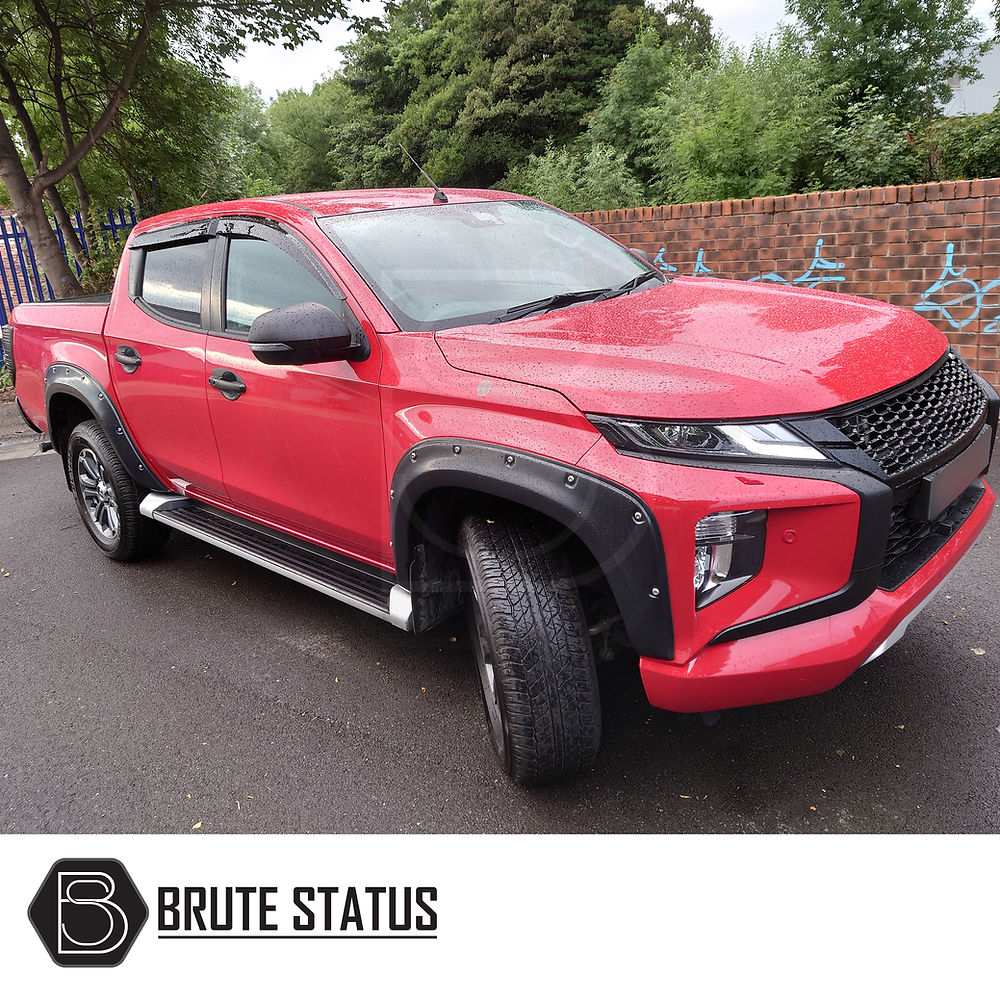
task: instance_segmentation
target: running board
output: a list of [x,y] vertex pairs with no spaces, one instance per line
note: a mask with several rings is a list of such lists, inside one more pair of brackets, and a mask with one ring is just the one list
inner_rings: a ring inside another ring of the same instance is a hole
[[139,508],[143,515],[247,560],[408,631],[412,631],[412,605],[409,590],[396,583],[393,575],[356,561],[192,499],[172,494],[148,493]]

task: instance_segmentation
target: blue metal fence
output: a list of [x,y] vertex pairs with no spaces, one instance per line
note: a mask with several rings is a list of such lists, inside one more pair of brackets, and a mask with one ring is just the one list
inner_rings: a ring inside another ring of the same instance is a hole
[[[14,216],[0,216],[0,323],[6,323],[11,309],[18,303],[51,300],[53,296],[51,285],[39,268],[33,247],[27,233]],[[138,220],[133,207],[103,210],[99,215],[99,226],[117,242],[132,229]],[[80,212],[76,211],[71,218],[72,227],[85,252],[89,251],[87,235]],[[66,251],[65,234],[57,221],[51,223],[65,255]],[[79,264],[72,260],[78,276],[82,273]]]

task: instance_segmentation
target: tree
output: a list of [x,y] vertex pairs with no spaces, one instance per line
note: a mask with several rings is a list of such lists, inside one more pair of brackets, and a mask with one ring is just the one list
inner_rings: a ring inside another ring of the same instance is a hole
[[621,61],[615,66],[603,87],[600,104],[590,119],[587,140],[591,142],[613,147],[624,153],[626,166],[645,184],[652,179],[644,158],[648,109],[655,101],[656,96],[670,81],[672,64],[679,59],[684,67],[697,68],[703,66],[715,50],[710,31],[710,19],[699,9],[679,0],[673,7],[685,7],[687,29],[682,31],[679,24],[670,22],[670,30],[665,34],[661,27],[649,26],[642,29]]
[[254,88],[240,88],[223,77],[187,60],[169,57],[135,78],[129,102],[124,105],[114,126],[108,130],[80,167],[93,201],[105,206],[126,192],[138,212],[163,211],[207,200],[220,200],[239,195],[251,177],[271,169],[260,162],[269,158],[263,100]]
[[712,30],[712,18],[692,0],[665,0],[659,6],[639,6],[622,4],[613,10],[607,27],[611,33],[627,40],[635,39],[640,33],[650,30],[654,32],[660,44],[665,45],[676,55],[682,55],[692,62],[699,63],[711,52],[715,45]]
[[355,98],[349,119],[331,129],[330,160],[343,172],[344,183],[395,184],[413,182],[417,173],[401,155],[397,145],[402,142],[440,183],[480,186],[495,184],[513,167],[545,149],[548,142],[563,144],[582,134],[586,118],[598,104],[602,81],[627,49],[632,37],[609,31],[609,22],[616,11],[645,9],[643,0],[405,0],[387,5],[385,23],[346,47],[342,79]]
[[340,77],[333,77],[316,84],[310,93],[299,90],[280,92],[267,109],[266,113],[275,166],[275,178],[278,188],[287,191],[315,191],[335,188],[343,182],[345,173],[329,154],[336,136],[355,119],[354,96]]
[[986,46],[979,41],[985,26],[970,14],[971,0],[786,0],[787,11],[798,19],[822,67],[827,83],[844,84],[843,100],[847,106],[861,102],[873,92],[888,111],[904,119],[931,118],[951,97],[950,78],[979,79],[976,65]]
[[[163,211],[202,201],[236,197],[248,190],[261,190],[260,179],[274,173],[263,102],[255,89],[233,86],[225,76],[183,59],[169,57],[152,66],[140,65],[128,100],[124,103],[116,120],[80,165],[76,182],[64,193],[65,205],[80,208],[86,224],[88,245],[99,235],[88,222],[88,204],[106,207],[129,201],[140,214]],[[59,122],[36,113],[41,145],[52,148],[60,144]],[[81,263],[93,268],[93,252],[89,252]]]
[[398,147],[401,142],[440,183],[490,187],[531,157],[574,143],[586,130],[588,120],[602,100],[602,87],[639,32],[649,35],[651,45],[698,63],[712,47],[709,17],[691,0],[666,0],[655,4],[639,0],[397,0],[387,3],[383,20],[367,25],[344,51],[343,69],[308,93],[283,93],[267,112],[275,150],[281,149],[278,183],[296,187],[390,186],[421,181]]
[[[79,284],[62,253],[45,215],[43,200],[56,201],[50,193],[63,179],[72,178],[82,208],[90,200],[79,169],[102,142],[113,143],[114,130],[138,76],[147,73],[152,77],[173,59],[187,59],[216,70],[224,58],[239,53],[250,39],[293,47],[316,36],[315,25],[347,14],[345,0],[268,0],[262,3],[236,0],[7,0],[0,10],[0,63],[4,68],[0,98],[0,180],[31,239],[39,261],[58,297],[79,293]],[[59,142],[40,148],[38,122],[57,122]],[[22,158],[22,149],[28,149],[28,166]]]

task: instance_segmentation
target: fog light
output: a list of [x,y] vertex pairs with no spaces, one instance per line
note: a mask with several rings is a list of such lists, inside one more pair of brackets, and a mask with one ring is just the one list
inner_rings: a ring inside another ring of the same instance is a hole
[[694,582],[696,606],[700,608],[733,591],[758,573],[763,561],[766,518],[766,511],[726,512],[709,515],[698,522],[695,529]]

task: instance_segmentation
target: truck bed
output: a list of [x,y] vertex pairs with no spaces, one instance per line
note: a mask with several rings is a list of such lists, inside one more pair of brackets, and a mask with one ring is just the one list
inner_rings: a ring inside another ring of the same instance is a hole
[[111,295],[97,295],[18,305],[11,313],[17,397],[26,415],[35,426],[47,431],[45,396],[45,374],[50,365],[61,362],[79,367],[107,387],[110,382],[103,332],[111,300]]
[[67,305],[80,304],[90,305],[97,304],[109,305],[111,300],[111,292],[106,293],[98,293],[87,295],[82,295],[59,299],[51,300],[44,303],[36,303],[41,304]]

